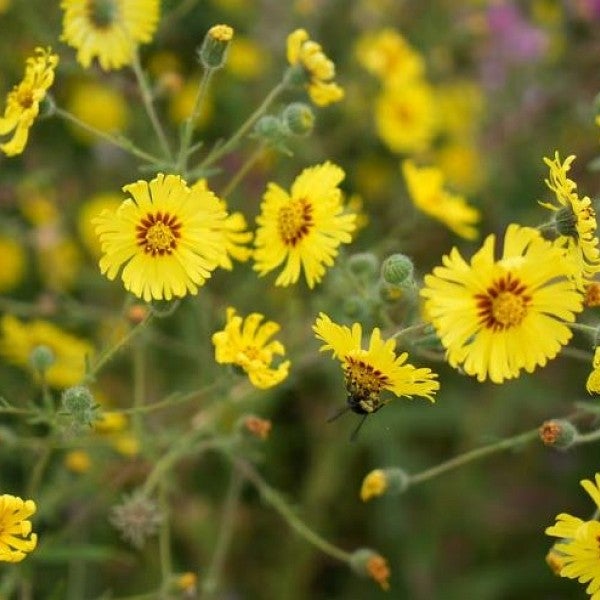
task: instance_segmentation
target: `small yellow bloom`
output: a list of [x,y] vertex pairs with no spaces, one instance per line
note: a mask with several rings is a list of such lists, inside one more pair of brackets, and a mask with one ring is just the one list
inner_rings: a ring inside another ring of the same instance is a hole
[[473,194],[478,192],[483,188],[487,178],[487,165],[481,149],[472,141],[462,139],[458,141],[447,141],[435,149],[435,161],[448,184],[457,190],[469,194]]
[[335,76],[335,65],[324,53],[320,44],[311,40],[309,34],[303,29],[297,29],[287,37],[287,58],[290,65],[299,65],[303,68],[308,79],[307,88],[311,100],[318,106],[324,106],[343,100],[344,92],[342,88],[332,81]]
[[12,135],[11,139],[1,144],[0,149],[8,156],[14,156],[22,153],[26,145],[30,129],[39,113],[39,106],[54,80],[54,71],[58,63],[58,55],[52,54],[51,49],[35,48],[35,56],[27,59],[24,77],[22,81],[14,87],[7,97],[4,114],[0,119],[0,136]]
[[351,234],[355,229],[356,214],[344,214],[341,191],[338,187],[345,175],[341,168],[329,162],[306,169],[294,180],[289,194],[275,183],[269,183],[261,205],[261,213],[256,220],[258,227],[255,238],[254,269],[262,276],[286,263],[276,280],[275,285],[287,286],[298,281],[302,270],[310,289],[322,280],[327,267],[331,267],[338,252],[338,246],[343,243],[351,243]]
[[481,87],[474,82],[466,80],[456,80],[436,88],[436,100],[438,109],[440,130],[457,140],[465,140],[471,138],[478,132],[484,115],[485,105],[485,96]]
[[226,66],[226,70],[234,76],[241,80],[246,81],[254,80],[264,72],[268,68],[270,61],[270,55],[265,49],[250,38],[237,35],[233,44],[229,48]]
[[178,576],[176,580],[176,584],[177,588],[187,594],[194,595],[196,590],[198,578],[196,574],[191,572],[185,572]]
[[380,496],[386,492],[388,485],[385,471],[381,469],[375,469],[367,474],[363,480],[360,492],[360,497],[363,502],[366,502],[372,498]]
[[47,370],[45,374],[46,380],[51,387],[66,388],[80,383],[85,374],[85,357],[93,355],[93,348],[88,342],[67,333],[47,321],[38,320],[27,323],[22,322],[14,316],[6,314],[0,322],[0,330],[2,334],[0,341],[0,352],[8,361],[30,371],[35,375],[30,364],[30,357],[33,350],[39,346],[48,346],[54,355],[54,362]]
[[9,292],[19,285],[23,278],[25,272],[26,262],[26,255],[23,246],[11,237],[0,235],[0,293]]
[[66,467],[72,472],[78,474],[82,474],[88,472],[91,467],[92,463],[90,456],[86,451],[80,450],[74,450],[66,454],[64,461]]
[[80,249],[73,239],[64,236],[58,231],[46,237],[43,232],[38,238],[37,257],[38,268],[41,278],[49,289],[60,291],[71,289],[75,283],[79,273],[82,261]]
[[595,348],[592,366],[593,368],[592,372],[589,375],[586,383],[586,387],[587,391],[591,394],[600,394],[600,346]]
[[32,533],[32,525],[28,518],[36,512],[37,507],[33,500],[26,500],[4,493],[0,498],[0,562],[7,562],[16,563],[21,561],[25,558],[27,553],[31,552],[37,547],[37,534]]
[[127,416],[120,412],[108,411],[104,411],[100,414],[99,418],[94,421],[93,428],[98,434],[111,434],[116,432],[120,432],[126,429],[128,425],[128,421]]
[[101,2],[94,0],[61,0],[61,7],[64,11],[62,40],[77,50],[77,60],[83,67],[88,68],[94,58],[98,59],[100,66],[103,70],[117,69],[132,63],[137,44],[151,42],[158,23],[160,11],[160,0],[105,0]]
[[386,559],[380,555],[374,555],[367,561],[366,570],[368,574],[384,591],[388,591],[390,589],[389,580],[391,573]]
[[479,236],[475,225],[480,219],[480,214],[478,210],[468,205],[462,196],[451,193],[444,188],[444,178],[442,172],[437,167],[417,167],[412,160],[405,160],[402,164],[402,170],[411,199],[416,207],[426,214],[441,222],[458,235],[469,240],[474,240]]
[[228,42],[232,40],[234,32],[233,28],[224,24],[216,25],[210,28],[208,32],[208,35],[217,41],[224,42]]
[[285,347],[278,340],[268,341],[272,336],[279,331],[280,326],[271,320],[263,323],[264,315],[255,312],[244,318],[238,315],[233,307],[228,307],[227,312],[227,321],[224,329],[213,334],[212,341],[215,347],[215,361],[220,364],[233,364],[244,370],[253,385],[260,389],[266,389],[281,383],[288,375],[290,360],[282,361],[273,369],[272,364],[276,356],[285,356]]
[[126,457],[133,457],[138,455],[140,450],[140,443],[138,438],[132,433],[127,433],[127,432],[111,438],[111,444],[118,453]]

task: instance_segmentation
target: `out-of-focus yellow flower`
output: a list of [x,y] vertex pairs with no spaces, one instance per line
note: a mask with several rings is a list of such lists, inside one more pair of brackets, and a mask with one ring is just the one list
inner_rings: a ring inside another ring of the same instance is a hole
[[344,96],[344,90],[333,81],[335,74],[335,64],[324,53],[320,44],[311,40],[308,33],[303,29],[297,29],[287,37],[287,57],[289,64],[293,66],[298,65],[304,69],[308,81],[307,86],[308,93],[313,103],[319,106],[325,106],[342,100]]
[[423,76],[425,71],[425,63],[421,54],[413,48],[405,38],[393,28],[385,28],[379,31],[365,33],[359,39],[356,46],[356,55],[360,63],[372,74],[378,77],[387,85],[399,86]]
[[83,450],[74,450],[67,453],[64,459],[64,463],[67,469],[77,474],[82,474],[87,472],[91,469],[92,462],[90,454]]
[[[193,110],[198,90],[200,83],[200,79],[194,77],[185,82],[181,90],[177,92],[169,99],[168,112],[169,117],[174,124],[180,124],[190,117]],[[212,117],[214,110],[213,102],[209,93],[204,99],[197,119],[194,125],[196,128],[200,128],[206,124]]]
[[2,14],[6,12],[10,9],[12,2],[12,0],[0,0],[0,14]]
[[0,293],[8,292],[14,289],[22,281],[25,270],[26,260],[26,254],[22,245],[17,242],[14,238],[0,235]]
[[33,185],[25,184],[18,188],[19,207],[23,215],[30,224],[37,226],[42,226],[51,224],[58,221],[60,214],[56,205],[53,191],[48,191],[42,190]]
[[353,194],[348,198],[347,205],[347,209],[356,215],[355,226],[355,233],[357,233],[368,225],[369,221],[369,217],[367,213],[364,209],[364,202],[362,197],[358,194]]
[[76,282],[82,263],[82,256],[79,248],[73,239],[58,234],[57,238],[51,233],[47,238],[43,234],[38,237],[37,260],[39,273],[47,288],[60,291],[71,289]]
[[93,355],[93,347],[86,341],[67,333],[48,321],[38,320],[27,323],[21,321],[15,317],[7,314],[0,320],[0,331],[2,335],[0,342],[0,352],[8,361],[25,369],[36,375],[30,363],[30,357],[33,350],[39,346],[48,346],[54,355],[54,363],[45,371],[45,378],[49,385],[58,388],[66,388],[80,383],[85,374],[85,357]]
[[99,418],[94,421],[93,428],[96,433],[103,434],[110,434],[124,431],[128,426],[128,421],[127,416],[121,413],[113,411],[103,411],[99,416]]
[[39,106],[54,80],[54,71],[58,63],[58,55],[52,53],[50,48],[44,49],[37,47],[35,51],[35,56],[28,58],[26,62],[25,73],[22,81],[13,88],[7,97],[4,115],[0,117],[0,136],[13,136],[0,145],[0,150],[8,156],[14,156],[22,153],[28,140],[29,131],[39,113]]
[[361,500],[365,502],[375,497],[383,495],[387,489],[388,485],[386,475],[384,469],[375,469],[367,474],[363,480],[361,487],[360,494]]
[[436,90],[436,100],[439,117],[438,123],[441,131],[459,139],[463,139],[467,136],[473,136],[480,128],[485,108],[485,97],[481,87],[474,82],[463,80],[457,80],[447,84],[439,86]]
[[437,109],[432,88],[428,83],[421,82],[413,84],[386,88],[376,100],[375,111],[375,119],[377,132],[382,141],[394,152],[403,153],[411,153],[420,152],[428,149],[437,131]]
[[83,67],[88,68],[94,58],[97,58],[101,68],[107,70],[118,69],[132,63],[137,45],[151,41],[158,23],[160,12],[160,0],[104,0],[100,2],[93,0],[61,0],[61,7],[64,11],[62,40],[77,50],[77,60]]
[[82,205],[79,211],[77,222],[80,238],[82,242],[92,255],[97,258],[101,255],[101,244],[99,239],[95,232],[95,228],[91,220],[99,215],[104,210],[116,211],[123,198],[118,194],[111,192],[97,194],[93,196]]
[[[96,81],[81,81],[74,86],[67,101],[67,108],[78,119],[104,133],[115,133],[122,132],[125,128],[129,118],[127,105],[122,95],[113,88]],[[97,139],[93,134],[75,124],[70,124],[71,131],[77,139],[85,143],[93,142]]]
[[37,534],[32,533],[32,525],[28,518],[36,512],[37,508],[34,500],[26,500],[4,493],[0,498],[0,562],[18,563],[25,558],[27,553],[31,552],[37,547]]
[[234,41],[229,48],[226,66],[226,70],[239,79],[246,81],[255,79],[263,73],[268,68],[270,60],[270,56],[265,49],[253,40],[247,37],[237,35]]
[[139,455],[140,445],[139,439],[131,432],[125,432],[111,438],[111,444],[116,451],[123,456],[128,457],[133,457]]
[[390,187],[393,177],[396,176],[396,170],[391,168],[377,157],[366,157],[359,160],[356,165],[353,173],[357,188],[362,195],[366,197],[369,203],[376,202],[381,198]]
[[592,366],[593,370],[589,375],[586,383],[586,387],[587,391],[591,394],[600,394],[600,345],[595,350]]
[[487,167],[484,161],[483,153],[479,150],[475,144],[457,139],[456,141],[448,141],[435,150],[436,162],[443,174],[445,179],[450,186],[467,194],[475,194],[483,188],[487,175]]

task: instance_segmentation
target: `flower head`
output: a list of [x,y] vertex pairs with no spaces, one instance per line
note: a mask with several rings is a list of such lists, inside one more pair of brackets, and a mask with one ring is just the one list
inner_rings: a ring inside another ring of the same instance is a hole
[[255,239],[254,268],[262,276],[286,262],[274,285],[287,286],[298,281],[302,269],[309,287],[313,288],[323,277],[326,266],[332,266],[340,244],[350,242],[356,218],[355,214],[343,214],[342,193],[338,186],[344,177],[343,169],[329,162],[306,169],[295,179],[289,194],[275,183],[269,183],[261,205],[261,213],[256,219],[258,226]]
[[0,330],[2,334],[0,341],[0,354],[9,361],[25,369],[33,370],[30,360],[32,352],[40,346],[46,346],[51,349],[54,356],[54,361],[46,370],[44,376],[49,385],[58,388],[65,388],[79,383],[85,375],[85,357],[93,355],[93,348],[88,342],[67,333],[48,321],[38,320],[27,323],[22,322],[14,316],[6,314],[0,322]]
[[278,324],[272,321],[263,322],[264,316],[258,313],[252,313],[244,318],[238,316],[234,307],[228,307],[227,312],[227,321],[224,329],[213,334],[212,341],[215,347],[215,360],[220,364],[232,364],[241,368],[248,376],[252,384],[259,389],[267,389],[280,383],[287,377],[290,364],[289,360],[281,362],[276,366],[272,366],[275,356],[285,356],[285,347],[278,340],[268,341],[280,328]]
[[[560,560],[557,567],[561,576],[573,579],[577,578],[580,583],[589,583],[586,592],[592,596],[592,600],[600,600],[600,546],[598,542],[600,538],[600,522],[596,520],[584,521],[567,513],[557,515],[555,524],[545,530],[545,534],[562,539],[554,545],[554,550],[559,554]],[[600,473],[596,473],[594,481],[583,479],[580,483],[595,503],[596,509],[600,509]]]
[[388,485],[386,474],[383,469],[376,469],[369,472],[364,478],[361,486],[360,495],[361,500],[365,502],[375,497],[381,496],[386,492]]
[[600,394],[600,346],[596,346],[595,350],[592,364],[593,370],[589,375],[587,379],[586,386],[587,391],[591,394]]
[[137,44],[150,42],[158,24],[160,9],[160,0],[61,0],[61,7],[64,11],[62,40],[77,50],[77,60],[83,67],[88,68],[93,58],[97,58],[103,70],[117,69],[132,63]]
[[566,248],[568,255],[578,267],[575,277],[578,287],[582,288],[593,279],[594,275],[600,272],[600,251],[598,238],[595,234],[597,227],[596,214],[589,197],[579,198],[577,191],[577,184],[566,176],[576,156],[570,155],[562,164],[557,150],[554,160],[544,157],[544,161],[549,168],[549,179],[545,180],[546,185],[555,193],[556,204],[540,202],[541,205],[555,212],[555,224],[559,236],[555,242],[562,247]]
[[467,374],[476,376],[480,382],[489,377],[495,384],[518,376],[523,368],[530,373],[538,366],[544,366],[548,360],[554,358],[573,335],[565,322],[574,322],[576,312],[582,310],[582,298],[571,278],[574,268],[571,262],[566,259],[563,250],[544,240],[536,230],[512,224],[507,228],[501,259],[494,258],[495,236],[490,234],[468,264],[456,248],[443,258],[443,266],[436,267],[432,274],[427,275],[421,294],[426,300],[424,308],[447,351],[448,360],[453,367],[461,367]]
[[35,56],[27,59],[24,77],[22,81],[14,87],[7,97],[4,114],[0,119],[0,136],[12,135],[12,139],[0,144],[0,149],[8,156],[14,156],[22,153],[26,145],[30,129],[38,115],[40,104],[54,80],[54,71],[58,63],[58,56],[52,53],[50,48],[44,49],[37,47],[35,51]]
[[353,411],[363,415],[367,415],[377,411],[387,403],[381,397],[381,393],[387,390],[398,396],[421,396],[434,402],[434,395],[440,386],[436,375],[428,368],[417,368],[410,364],[405,364],[408,357],[406,351],[396,356],[394,339],[382,340],[379,328],[373,329],[367,350],[362,348],[362,329],[360,323],[354,323],[352,328],[335,324],[325,313],[320,313],[313,327],[316,337],[324,342],[319,351],[332,351],[333,357],[341,362],[344,373],[348,405]]
[[475,225],[480,219],[480,214],[478,210],[468,205],[462,196],[451,193],[444,189],[444,177],[440,169],[433,167],[417,167],[412,160],[405,160],[402,164],[402,170],[411,199],[418,209],[441,222],[458,235],[469,240],[474,240],[479,236]]
[[147,301],[154,299],[170,300],[174,297],[182,297],[189,293],[196,294],[214,269],[225,259],[226,250],[223,246],[223,223],[227,215],[218,199],[209,190],[201,191],[190,189],[179,176],[158,174],[156,178],[148,182],[143,180],[124,186],[123,190],[132,196],[122,203],[116,211],[105,210],[93,220],[102,245],[103,256],[100,260],[100,269],[110,280],[114,279],[124,264],[121,276],[126,289]]
[[28,518],[36,512],[36,503],[32,500],[26,500],[4,493],[0,498],[0,561],[13,563],[20,562],[26,557],[26,553],[32,552],[37,546],[37,535],[32,532],[32,525]]
[[11,237],[5,236],[0,234],[0,255],[2,258],[2,267],[0,270],[0,293],[4,293],[13,289],[21,283],[26,269],[26,254],[22,245]]
[[323,106],[340,101],[344,95],[343,89],[332,81],[335,76],[335,65],[324,53],[320,44],[311,40],[308,33],[303,29],[297,29],[287,37],[287,58],[290,65],[298,65],[303,68],[308,80],[307,89],[311,99],[317,106]]

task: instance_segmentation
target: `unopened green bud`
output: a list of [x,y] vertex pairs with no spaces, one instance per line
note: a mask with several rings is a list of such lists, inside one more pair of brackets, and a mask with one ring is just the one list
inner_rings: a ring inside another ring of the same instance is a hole
[[573,445],[579,433],[576,427],[569,421],[562,419],[552,419],[544,422],[539,430],[539,434],[542,441],[546,446],[550,446],[559,449],[567,449]]
[[98,406],[95,402],[92,394],[87,386],[74,386],[63,391],[62,398],[61,397],[63,412],[72,417],[74,424],[80,426],[90,426],[97,418],[97,410]]
[[371,253],[358,253],[349,257],[348,262],[348,267],[353,274],[362,278],[374,279],[376,276],[379,269],[379,261],[375,255]]
[[201,63],[206,69],[216,70],[220,68],[225,64],[229,45],[233,37],[234,29],[227,25],[215,25],[209,29],[198,52],[198,56]]
[[403,286],[408,280],[412,281],[414,272],[414,265],[410,258],[403,254],[398,253],[390,256],[385,259],[381,268],[381,274],[384,281],[395,286]]
[[281,121],[276,117],[272,115],[265,115],[258,120],[254,129],[256,135],[266,140],[278,139],[284,136],[285,134],[282,127]]
[[297,87],[305,85],[309,80],[309,76],[307,73],[305,68],[300,64],[296,64],[288,67],[284,75],[284,83],[290,86]]
[[45,345],[39,345],[34,347],[29,356],[29,361],[31,365],[39,374],[43,375],[55,362],[55,355],[52,349]]
[[315,116],[313,111],[307,104],[296,102],[287,106],[282,113],[282,122],[284,127],[288,130],[291,135],[300,136],[306,136],[310,134],[314,128]]
[[570,206],[566,206],[556,211],[554,215],[554,225],[557,233],[562,236],[577,238],[578,234],[577,227],[577,218]]

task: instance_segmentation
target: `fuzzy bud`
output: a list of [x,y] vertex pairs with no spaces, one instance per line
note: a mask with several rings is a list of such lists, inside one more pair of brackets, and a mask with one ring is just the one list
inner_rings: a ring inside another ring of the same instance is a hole
[[383,590],[387,591],[390,587],[389,584],[390,570],[385,558],[369,548],[361,548],[353,552],[350,559],[350,567],[358,574],[365,577],[369,577],[379,584]]
[[414,265],[410,258],[403,254],[398,253],[387,257],[384,261],[381,268],[381,275],[384,281],[389,284],[400,287],[405,286],[407,282],[413,283]]
[[34,347],[29,356],[29,362],[36,372],[43,376],[48,369],[55,363],[55,355],[52,349],[45,345],[39,345]]
[[136,303],[131,306],[127,309],[126,315],[127,319],[131,324],[136,325],[140,323],[145,320],[148,316],[150,312],[148,305]]
[[342,306],[342,310],[346,316],[356,321],[362,321],[368,314],[369,310],[368,303],[360,296],[353,294],[344,298]]
[[283,126],[291,135],[302,137],[307,136],[311,133],[314,127],[315,119],[315,115],[311,108],[306,104],[297,102],[289,105],[284,109],[281,115]]
[[566,449],[572,446],[578,434],[576,427],[568,421],[562,419],[546,420],[539,429],[539,434],[542,441],[546,446],[550,446],[559,449]]
[[156,502],[148,498],[143,493],[135,493],[130,496],[124,498],[121,504],[113,507],[111,511],[110,522],[121,534],[122,538],[130,543],[138,549],[141,549],[148,538],[156,534],[163,519],[163,516]]
[[366,252],[364,253],[358,253],[353,255],[348,258],[348,267],[353,274],[363,279],[374,279],[377,275],[379,268],[379,261],[375,255],[371,253]]
[[95,402],[93,396],[90,391],[86,386],[75,386],[64,390],[61,398],[63,413],[70,416],[73,420],[73,425],[77,427],[91,426],[94,421],[98,418],[97,411],[98,406]]
[[228,47],[233,37],[234,31],[229,25],[215,25],[209,29],[198,52],[198,56],[201,63],[206,69],[215,70],[223,67],[226,61]]

